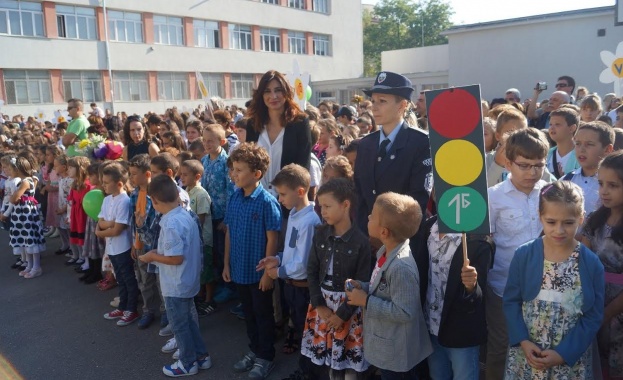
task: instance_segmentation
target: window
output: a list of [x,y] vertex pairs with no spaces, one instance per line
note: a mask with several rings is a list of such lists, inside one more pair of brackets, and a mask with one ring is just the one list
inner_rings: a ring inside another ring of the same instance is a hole
[[62,77],[65,101],[74,98],[81,99],[85,102],[102,102],[102,82],[100,72],[96,71],[62,71]]
[[114,72],[113,75],[114,97],[115,101],[149,101],[148,84],[147,73],[135,72]]
[[51,88],[51,83],[49,73],[44,70],[4,70],[4,81],[7,97],[7,104],[33,104],[52,103]]
[[154,40],[156,44],[173,45],[183,45],[183,27],[182,18],[178,17],[173,17],[154,15]]
[[193,23],[195,42],[195,47],[220,48],[220,35],[219,31],[218,22],[213,21],[195,20],[194,19]]
[[[216,96],[219,97],[224,98],[225,95],[224,90],[223,75],[219,73],[202,73],[202,76],[210,97]],[[197,87],[197,98],[201,100],[202,96],[198,88]]]
[[279,0],[261,0],[262,3],[273,4],[277,5],[279,4]]
[[96,24],[95,9],[91,8],[76,7],[61,5],[56,5],[57,18],[57,22],[59,37],[64,38],[78,39],[93,40],[97,38],[96,33]]
[[254,80],[252,74],[231,74],[232,98],[241,99],[248,99],[252,97],[252,92],[254,85]]
[[421,91],[434,90],[446,88],[448,88],[448,84],[446,83],[442,83],[444,84],[423,84],[421,87]]
[[231,49],[246,50],[252,50],[252,42],[251,27],[246,25],[233,24],[229,24],[230,36],[230,45]]
[[305,9],[305,0],[288,0],[288,6],[292,8],[301,9]]
[[279,30],[275,29],[261,28],[260,32],[261,50],[271,52],[281,52],[281,40]]
[[142,17],[140,13],[136,13],[116,11],[108,11],[109,37],[111,41],[137,43],[143,43],[143,28]]
[[330,56],[330,41],[329,36],[323,35],[313,34],[313,41],[314,55],[325,56]]
[[313,0],[312,3],[312,10],[315,12],[323,13],[328,14],[329,12],[329,0]]
[[7,0],[0,0],[0,34],[4,34],[26,36],[33,36],[44,37],[44,29],[42,7],[40,3],[36,3],[23,1]]
[[288,34],[289,49],[289,53],[294,54],[307,54],[306,47],[306,40],[305,33],[303,32],[289,31]]
[[163,72],[158,74],[158,95],[160,100],[180,100],[189,99],[188,82],[187,73],[171,73]]

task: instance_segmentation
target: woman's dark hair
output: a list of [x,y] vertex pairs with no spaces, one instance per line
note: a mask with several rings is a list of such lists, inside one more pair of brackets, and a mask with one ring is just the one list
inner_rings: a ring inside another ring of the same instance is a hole
[[[589,216],[586,225],[586,231],[589,235],[594,236],[597,230],[605,226],[607,221],[611,214],[611,209],[604,206],[603,205]],[[600,169],[605,168],[613,170],[617,174],[619,181],[623,181],[623,151],[618,151],[612,153],[604,158],[600,165]],[[621,219],[612,229],[610,237],[617,245],[623,245],[623,219]]]
[[143,128],[144,134],[143,141],[151,142],[151,136],[149,130],[146,125],[142,120],[141,116],[132,115],[127,118],[125,123],[123,127],[124,142],[126,145],[133,144],[133,141],[130,135],[130,124],[134,122],[140,123]]
[[283,126],[298,118],[304,119],[305,115],[294,100],[294,95],[292,87],[289,84],[284,75],[274,70],[270,70],[261,77],[258,87],[254,92],[253,97],[247,111],[248,118],[252,120],[254,130],[258,133],[262,132],[268,119],[268,108],[264,102],[264,93],[269,83],[273,80],[277,80],[280,86],[283,90],[283,94],[285,98],[285,107],[284,112],[281,117],[281,122]]
[[187,149],[186,144],[183,139],[179,134],[175,134],[174,132],[168,131],[168,132],[163,133],[162,138],[166,138],[170,140],[171,144],[170,147],[177,149],[178,151],[182,151]]
[[147,119],[147,123],[148,125],[155,124],[160,125],[163,121],[161,117],[156,114],[151,114]]

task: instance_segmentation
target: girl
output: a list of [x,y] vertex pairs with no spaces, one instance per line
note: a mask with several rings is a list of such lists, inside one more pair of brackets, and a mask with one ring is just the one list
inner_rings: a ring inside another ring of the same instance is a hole
[[595,94],[591,94],[583,98],[580,107],[580,118],[582,122],[592,122],[596,120],[602,113],[602,102],[599,96]]
[[186,145],[183,140],[182,136],[173,132],[165,132],[162,137],[163,148],[174,148],[180,152],[186,150]]
[[325,151],[327,159],[332,157],[343,156],[345,148],[349,145],[352,140],[351,136],[345,135],[340,135],[334,136],[329,137],[329,143]]
[[54,167],[54,164],[57,157],[63,154],[63,150],[56,145],[50,145],[46,147],[45,161],[47,168],[47,177],[45,172],[43,175],[44,183],[44,189],[47,194],[47,207],[45,220],[46,224],[50,229],[47,236],[51,238],[59,237],[59,232],[55,229],[60,226],[56,212],[58,208],[58,193],[59,177],[57,172]]
[[203,129],[203,123],[199,120],[194,120],[190,122],[189,122],[186,128],[187,145],[189,145],[196,140],[201,138]]
[[56,212],[59,224],[58,230],[61,238],[61,248],[54,253],[57,255],[67,254],[71,252],[69,237],[69,229],[70,227],[67,198],[69,194],[73,180],[70,176],[67,175],[67,162],[68,160],[66,155],[60,155],[55,159],[54,164],[55,169],[59,177],[58,196],[58,206]]
[[599,194],[603,206],[589,216],[583,230],[582,242],[596,252],[605,268],[605,281],[606,279],[604,317],[598,337],[603,370],[605,379],[618,379],[623,378],[623,237],[623,152],[615,152],[606,157],[602,162],[598,171]]
[[[83,249],[83,256],[88,258],[88,270],[82,277],[78,278],[86,284],[91,284],[102,280],[102,260],[105,249],[105,240],[98,238],[95,234],[97,223],[97,221],[91,218],[87,218],[85,233],[85,239]],[[97,189],[102,190],[99,179],[99,163],[95,163],[88,166],[87,169],[88,180],[93,189]]]
[[496,121],[488,117],[484,117],[483,120],[484,137],[485,147],[485,153],[488,153],[494,151],[497,144],[495,133]]
[[354,184],[348,179],[340,178],[331,180],[320,187],[318,194],[318,202],[321,206],[322,216],[326,223],[318,227],[314,236],[307,269],[310,299],[301,346],[303,372],[322,377],[322,366],[328,366],[332,379],[360,378],[369,365],[364,359],[362,335],[362,308],[346,305],[344,284],[346,279],[350,278],[360,281],[368,281],[370,274],[371,253],[368,239],[351,221],[350,215],[355,195]]
[[[11,214],[14,207],[11,201],[12,195],[16,192],[20,185],[21,179],[17,177],[15,164],[17,156],[14,154],[5,154],[0,160],[3,171],[7,177],[5,181],[3,202],[0,217],[7,229],[10,231],[11,223],[10,224]],[[14,269],[20,269],[20,271],[26,268],[27,262],[25,258],[18,254],[16,254],[18,257],[16,262],[10,267]]]
[[35,183],[32,177],[32,173],[33,169],[31,163],[24,157],[18,157],[11,158],[11,165],[15,167],[15,176],[22,180],[17,190],[12,195],[10,200],[14,207],[11,214],[10,244],[14,250],[14,254],[18,254],[22,256],[22,260],[27,262],[27,267],[18,274],[28,279],[40,276],[42,272],[40,265],[40,253],[46,249],[43,234],[43,225],[38,204],[34,199]]
[[[44,217],[47,215],[47,194],[44,189],[45,185],[45,181],[49,179],[47,167],[45,160],[46,153],[46,149],[47,145],[39,145],[35,150],[35,154],[40,170],[36,176],[38,181],[35,196],[40,205],[40,208]],[[44,236],[49,232],[44,222]]]
[[82,205],[83,198],[92,188],[87,175],[87,168],[89,164],[88,158],[84,157],[73,157],[68,161],[69,169],[69,175],[73,180],[69,194],[67,198],[70,209],[70,244],[72,252],[72,258],[67,261],[66,265],[81,265],[82,271],[86,271],[89,267],[89,263],[83,259],[83,250],[87,217]]
[[[337,178],[345,178],[351,181],[353,176],[353,171],[347,159],[343,156],[339,156],[335,157],[331,157],[327,159],[321,173],[321,184],[326,183],[332,179]],[[314,206],[314,210],[321,218],[321,208],[316,196]]]
[[324,166],[327,156],[326,150],[327,150],[330,140],[331,136],[338,136],[340,133],[339,127],[335,121],[330,119],[320,119],[317,124],[320,129],[320,133],[317,144],[312,148],[312,152],[316,155],[322,165]]
[[593,379],[591,344],[602,322],[604,295],[604,269],[596,255],[574,238],[583,218],[583,197],[581,189],[577,185],[567,181],[558,181],[544,187],[541,192],[539,202],[539,213],[543,228],[543,236],[521,246],[517,250],[511,262],[508,279],[503,298],[503,306],[506,319],[510,346],[506,362],[505,379]]

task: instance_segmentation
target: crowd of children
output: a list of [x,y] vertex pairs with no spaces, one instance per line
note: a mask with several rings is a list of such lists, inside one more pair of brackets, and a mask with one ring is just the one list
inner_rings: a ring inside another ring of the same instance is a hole
[[[118,294],[105,318],[125,327],[135,322],[145,330],[160,316],[160,336],[170,337],[161,351],[173,354],[174,364],[163,366],[163,373],[172,377],[192,375],[212,367],[211,355],[199,328],[199,318],[215,313],[223,302],[236,297],[240,302],[234,310],[245,322],[249,349],[233,366],[234,372],[247,372],[250,379],[265,379],[274,367],[276,330],[286,328],[282,353],[297,355],[299,368],[288,379],[410,379],[479,379],[481,362],[486,362],[486,379],[623,379],[623,152],[615,150],[615,130],[588,112],[591,100],[583,100],[581,113],[575,106],[563,106],[550,113],[548,134],[529,126],[523,112],[510,105],[497,105],[484,119],[491,236],[441,233],[434,208],[430,152],[418,147],[426,142],[425,132],[414,129],[410,81],[399,74],[383,72],[369,92],[372,102],[362,102],[360,109],[335,109],[327,102],[297,112],[310,121],[310,168],[288,163],[266,180],[275,152],[245,141],[252,123],[223,109],[218,101],[195,115],[181,115],[173,108],[164,115],[130,116],[125,120],[123,138],[126,145],[120,160],[97,160],[65,153],[61,144],[52,143],[33,148],[27,144],[2,144],[3,201],[0,218],[8,232],[19,275],[29,280],[42,275],[41,256],[46,250],[46,239],[61,237],[57,255],[65,255],[85,284],[97,283],[102,290],[118,287]],[[91,190],[106,194],[96,219],[88,216],[82,204]],[[72,113],[81,118],[83,103],[72,98]],[[271,90],[271,102],[292,92]]]

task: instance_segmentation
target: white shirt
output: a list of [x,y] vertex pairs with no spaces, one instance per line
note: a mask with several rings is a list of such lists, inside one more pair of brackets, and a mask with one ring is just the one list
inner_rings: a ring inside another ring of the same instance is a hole
[[558,172],[562,174],[562,175],[566,174],[564,170],[568,161],[575,152],[573,149],[564,156],[560,156],[558,148],[554,149],[556,157],[556,161],[558,165],[558,169],[554,168],[554,164],[553,153],[550,157],[550,159],[547,164],[548,170],[552,173]]
[[[112,221],[129,226],[130,222],[130,199],[126,192],[122,192],[116,196],[110,195],[106,196],[102,204],[101,210],[98,216],[106,221]],[[131,236],[129,228],[125,228],[118,236],[106,238],[106,244],[105,253],[111,256],[117,255],[125,252],[131,249]]]
[[316,187],[320,186],[321,182],[322,171],[320,162],[313,152],[312,154],[311,152],[310,167],[310,187]]
[[517,190],[511,181],[510,174],[507,180],[488,189],[490,220],[491,230],[496,249],[493,267],[488,274],[488,284],[497,296],[502,297],[507,281],[510,264],[517,248],[521,245],[538,237],[543,229],[539,218],[538,207],[540,190],[548,183],[542,180],[536,183],[534,188],[529,195]]
[[579,168],[572,172],[573,175],[570,181],[578,185],[582,189],[584,197],[584,204],[585,216],[587,216],[593,212],[601,206],[601,203],[599,197],[599,186],[598,182],[597,173],[592,176],[586,177],[582,174],[582,170],[583,169]]
[[272,181],[277,174],[281,169],[281,160],[283,148],[283,137],[285,129],[284,127],[271,145],[266,127],[259,136],[258,145],[266,149],[270,158],[269,168],[260,181],[263,187],[268,191],[276,198],[278,198],[278,194],[271,184]]

